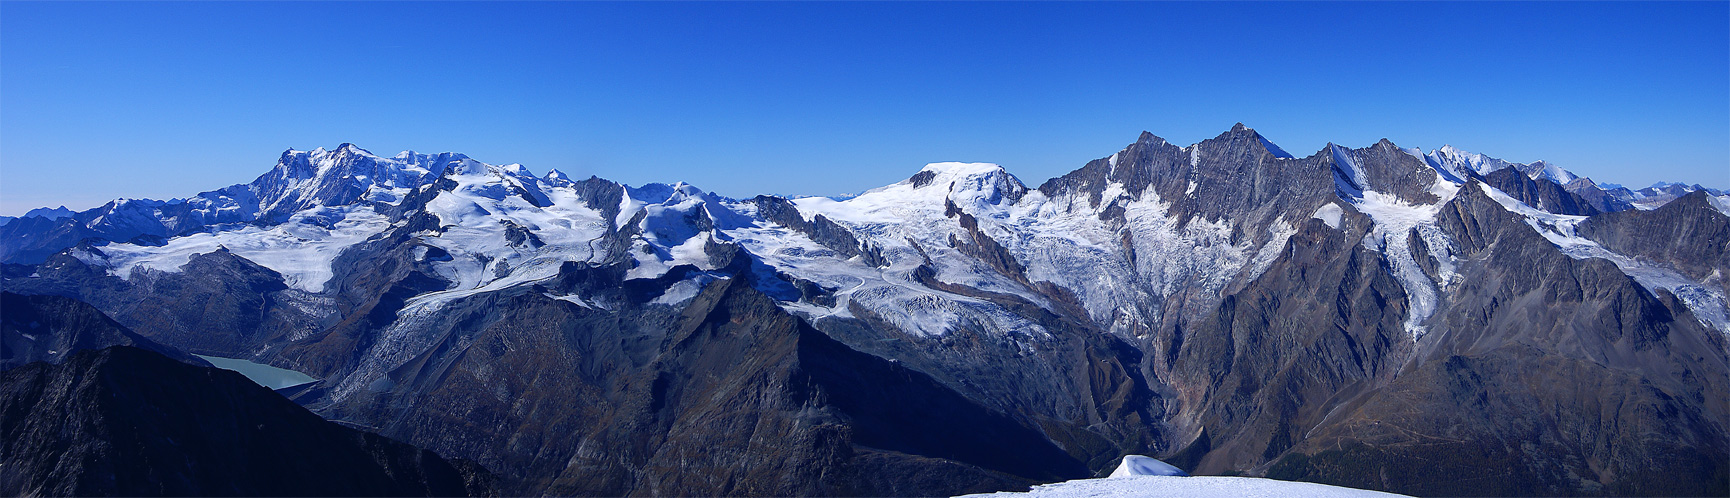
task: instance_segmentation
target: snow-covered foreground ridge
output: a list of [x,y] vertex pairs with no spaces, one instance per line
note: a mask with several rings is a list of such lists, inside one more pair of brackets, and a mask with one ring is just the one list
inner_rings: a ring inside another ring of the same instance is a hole
[[1024,497],[1059,498],[1122,497],[1165,498],[1351,498],[1400,497],[1404,495],[1319,484],[1247,477],[1191,476],[1133,476],[1075,480],[1036,486],[1024,493],[1001,492],[990,494],[964,495],[968,497],[996,497],[1001,498]]
[[969,495],[965,497],[1039,497],[1062,498],[1107,497],[1236,498],[1362,498],[1406,496],[1396,494],[1319,484],[1247,477],[1187,476],[1180,470],[1156,459],[1138,455],[1127,455],[1110,477],[1074,480],[1036,486],[1024,493],[1006,492]]

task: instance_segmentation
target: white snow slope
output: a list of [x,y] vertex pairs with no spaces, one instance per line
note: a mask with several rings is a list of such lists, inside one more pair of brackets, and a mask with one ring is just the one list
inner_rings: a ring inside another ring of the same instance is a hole
[[1180,469],[1157,459],[1140,455],[1125,455],[1120,464],[1109,477],[1156,476],[1188,476],[1188,474]]
[[988,494],[965,495],[973,498],[984,497],[1010,498],[1019,497],[1070,498],[1106,497],[1187,498],[1357,498],[1399,497],[1404,495],[1319,484],[1246,477],[1192,476],[1129,476],[1074,480],[1036,486],[1024,493],[1003,492]]
[[246,223],[215,227],[212,231],[174,238],[160,246],[147,246],[125,243],[112,243],[96,248],[108,256],[106,263],[111,274],[128,279],[136,268],[166,272],[176,272],[195,255],[209,253],[224,248],[235,254],[282,274],[288,286],[310,292],[319,293],[333,275],[331,265],[335,257],[344,249],[384,230],[390,223],[369,205],[351,205],[339,207],[311,209],[297,213],[286,222],[266,229]]
[[969,497],[1015,497],[1026,496],[1059,498],[1104,497],[1173,497],[1196,498],[1224,497],[1237,498],[1315,497],[1320,498],[1394,497],[1403,495],[1318,484],[1243,477],[1189,476],[1180,469],[1153,458],[1137,455],[1126,455],[1116,470],[1108,478],[1082,479],[1036,486],[1024,493],[1004,492],[989,494],[965,495]]

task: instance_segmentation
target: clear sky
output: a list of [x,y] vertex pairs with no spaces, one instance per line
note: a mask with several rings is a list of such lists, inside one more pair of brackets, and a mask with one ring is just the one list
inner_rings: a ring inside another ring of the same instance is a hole
[[1181,145],[1207,139],[1242,121],[1294,154],[1307,155],[1330,141],[1359,148],[1386,137],[1403,146],[1430,149],[1446,144],[1518,162],[1546,159],[1596,180],[1642,186],[1663,179],[1730,188],[1730,3],[1359,3],[399,3],[40,3],[0,2],[0,215],[63,204],[81,211],[116,197],[171,198],[248,181],[269,169],[282,151],[355,143],[376,153],[457,151],[494,164],[514,163],[631,183],[685,181],[724,195],[848,193],[892,183],[935,161],[995,161],[1032,186],[1119,150],[1144,129]]

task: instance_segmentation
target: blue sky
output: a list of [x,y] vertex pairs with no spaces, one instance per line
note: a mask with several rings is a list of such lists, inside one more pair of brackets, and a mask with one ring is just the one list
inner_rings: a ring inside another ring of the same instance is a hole
[[1292,3],[337,3],[64,3],[0,2],[0,214],[15,215],[38,205],[90,208],[115,197],[175,198],[250,180],[270,168],[281,151],[355,143],[376,153],[460,151],[479,160],[630,182],[683,181],[726,195],[847,193],[899,181],[934,161],[996,161],[1032,186],[1119,150],[1145,129],[1182,145],[1209,138],[1242,121],[1294,154],[1307,155],[1330,141],[1360,148],[1385,137],[1403,146],[1430,149],[1446,144],[1519,162],[1545,159],[1600,181],[1642,185],[1665,179],[1730,188],[1730,3]]

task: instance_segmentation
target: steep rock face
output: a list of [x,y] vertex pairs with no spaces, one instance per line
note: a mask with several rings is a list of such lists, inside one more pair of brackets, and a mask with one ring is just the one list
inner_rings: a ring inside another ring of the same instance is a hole
[[1336,192],[1349,196],[1368,191],[1379,192],[1389,195],[1395,200],[1413,204],[1429,204],[1435,202],[1438,198],[1432,188],[1442,180],[1437,171],[1428,166],[1421,157],[1398,147],[1385,138],[1370,147],[1361,149],[1350,149],[1329,143],[1328,150],[1333,156],[1332,166],[1337,179],[1343,180],[1344,185],[1336,184]]
[[[1086,466],[1007,414],[983,408],[920,373],[843,346],[786,312],[738,278],[710,282],[681,312],[646,302],[655,296],[628,296],[619,270],[571,268],[556,283],[535,291],[485,295],[451,305],[463,310],[454,321],[473,324],[441,332],[443,344],[387,375],[388,381],[318,405],[326,414],[453,454],[468,455],[519,480],[512,492],[609,495],[688,494],[765,495],[853,494],[872,495],[949,493],[1016,488],[1034,482],[1088,474]],[[576,303],[546,296],[585,287],[595,291]]]
[[283,326],[264,322],[294,319],[274,315],[275,301],[287,288],[277,273],[224,250],[192,257],[180,273],[143,273],[128,283],[141,288],[122,294],[127,297],[145,295],[149,298],[114,305],[110,309],[126,309],[118,316],[134,329],[147,330],[182,349],[201,352],[239,353],[265,344],[274,338],[254,336]]
[[[0,417],[5,421],[0,452],[0,492],[12,495],[118,496],[261,495],[306,496],[466,496],[486,489],[466,487],[464,473],[433,453],[328,422],[234,372],[186,365],[145,350],[119,346],[79,352],[61,364],[35,363],[0,374]],[[468,482],[484,482],[484,471],[466,465]]]
[[392,158],[381,158],[346,142],[334,150],[286,151],[273,169],[246,186],[247,193],[256,200],[254,206],[242,199],[235,199],[242,207],[255,209],[252,218],[273,221],[284,221],[292,214],[309,208],[345,205],[364,200],[393,203],[401,197],[403,189],[412,189],[440,176],[447,169],[475,162],[460,154],[446,153],[430,155],[407,152]]
[[[577,447],[571,435],[597,421],[607,402],[601,391],[613,378],[638,366],[659,340],[666,317],[631,310],[656,296],[631,295],[636,305],[627,304],[622,265],[593,269],[572,263],[556,283],[460,299],[444,305],[411,343],[393,335],[387,318],[382,325],[356,325],[291,352],[304,358],[342,358],[327,370],[332,380],[310,402],[326,416],[371,427],[450,454],[472,457],[501,473],[513,494],[537,493],[562,468],[569,452]],[[378,346],[414,355],[402,358],[369,358],[357,353]],[[547,297],[576,288],[589,290],[579,304]],[[600,302],[621,311],[619,316],[591,307]],[[360,341],[360,346],[331,347]]]
[[229,357],[249,358],[262,351],[275,349],[329,320],[316,313],[310,313],[307,304],[321,299],[285,286],[281,275],[224,249],[191,256],[176,272],[135,271],[129,280],[111,276],[104,268],[92,266],[79,257],[101,249],[82,248],[50,257],[44,264],[36,266],[33,277],[8,280],[7,289],[32,294],[58,294],[91,303],[122,324],[158,342],[185,351]]
[[210,366],[206,361],[137,335],[88,304],[67,297],[42,295],[30,296],[0,291],[0,345],[0,370],[7,370],[38,361],[61,363],[77,351],[119,346],[129,346],[152,351],[175,360],[195,365]]
[[1093,470],[1106,467],[1125,451],[1165,447],[1155,421],[1161,419],[1159,398],[1142,372],[1147,358],[1133,346],[1063,311],[1049,311],[1019,296],[938,281],[926,266],[915,270],[915,281],[930,289],[1001,306],[1017,317],[1056,334],[1031,337],[1003,335],[976,325],[955,329],[933,340],[902,333],[874,311],[853,303],[848,312],[857,318],[823,317],[814,323],[818,329],[860,351],[887,358],[906,368],[926,373],[956,391],[1043,429],[1047,437]]
[[1268,470],[1270,476],[1376,488],[1416,494],[1467,495],[1672,495],[1723,494],[1730,471],[1724,424],[1730,404],[1724,336],[1701,326],[1669,293],[1652,294],[1604,260],[1568,258],[1471,183],[1442,211],[1442,224],[1459,245],[1461,282],[1432,323],[1435,327],[1400,373],[1374,392],[1342,407]]
[[756,206],[760,215],[767,220],[804,234],[813,241],[834,251],[843,258],[850,258],[859,254],[859,243],[848,230],[818,213],[812,220],[806,221],[794,205],[783,198],[770,196],[759,196],[751,200]]
[[[1154,428],[1153,395],[1140,371],[1144,355],[1117,337],[1100,334],[1087,309],[1062,285],[1048,280],[1052,274],[1032,275],[1018,257],[1016,245],[1039,245],[1043,242],[1004,236],[1017,228],[1003,225],[1045,199],[993,164],[935,163],[907,180],[843,201],[808,197],[791,202],[802,217],[830,219],[862,242],[861,257],[842,260],[820,242],[801,236],[788,237],[787,223],[771,222],[725,230],[742,248],[791,280],[827,290],[817,299],[787,307],[820,330],[859,351],[895,360],[993,409],[1002,410],[1043,429],[1049,437],[1092,468],[1110,464],[1122,452],[1161,444]],[[744,202],[740,213],[770,219],[761,207]],[[1063,215],[1100,223],[1096,210]]]
[[[1147,133],[1124,150],[1039,186],[1039,195],[1027,197],[1011,213],[1011,221],[1001,220],[1002,215],[973,213],[1029,271],[1031,281],[1049,281],[1063,293],[1047,293],[1052,302],[1074,301],[1087,311],[1085,318],[1124,338],[1144,339],[1203,315],[1218,304],[1227,289],[1240,287],[1263,269],[1298,224],[1337,199],[1332,193],[1331,155],[1324,153],[1293,159],[1241,124],[1223,135],[1183,148]],[[1012,218],[1019,215],[1041,221],[1032,230]],[[1156,338],[1141,348],[1156,350],[1170,338]],[[1082,235],[1086,243],[1078,243],[1071,234]]]
[[1594,207],[1583,198],[1555,183],[1545,180],[1533,180],[1512,167],[1492,172],[1482,177],[1483,182],[1532,207],[1556,214],[1586,216],[1595,215],[1602,211]]
[[[1179,147],[1146,132],[1133,144],[1111,157],[1091,161],[1080,169],[1042,184],[1038,190],[1048,197],[1085,196],[1093,207],[1113,200],[1104,196],[1115,184],[1134,201],[1151,192],[1171,203],[1170,214],[1183,226],[1193,217],[1211,221],[1228,218],[1245,228],[1242,232],[1259,239],[1267,237],[1246,228],[1266,227],[1271,219],[1288,214],[1307,214],[1319,206],[1332,183],[1324,174],[1326,166],[1320,154],[1295,161],[1282,152],[1270,152],[1266,139],[1240,123],[1227,133],[1188,147]],[[1122,208],[1113,211],[1107,204],[1100,211],[1102,218],[1122,217]]]
[[[606,427],[590,440],[635,441],[597,455],[578,455],[553,487],[582,493],[685,494],[711,489],[730,495],[887,494],[891,493],[946,494],[979,489],[1001,489],[1064,475],[1085,475],[1088,469],[1045,440],[1039,432],[1020,425],[1006,415],[985,409],[922,375],[882,359],[851,350],[780,310],[774,303],[752,289],[723,281],[697,298],[635,388],[625,391],[623,426]],[[927,489],[911,489],[907,473],[923,474],[932,459],[952,460],[947,479],[925,476]],[[636,465],[649,478],[626,488],[589,488]],[[624,455],[625,469],[613,463]]]
[[1392,378],[1413,345],[1403,327],[1406,296],[1379,255],[1356,244],[1368,227],[1368,219],[1354,217],[1339,230],[1312,219],[1291,241],[1270,269],[1245,289],[1227,298],[1213,315],[1173,332],[1171,382],[1177,386],[1185,406],[1177,422],[1202,431],[1180,456],[1180,464],[1202,473],[1254,468],[1305,439],[1307,429],[1320,425],[1335,409]]
[[[1603,188],[1591,179],[1581,177],[1563,185],[1565,190],[1575,195],[1598,212],[1602,213],[1622,211],[1634,208],[1632,204],[1626,201],[1629,196],[1619,195]],[[1628,192],[1626,188],[1619,187],[1613,190]]]
[[1617,252],[1663,263],[1689,278],[1730,291],[1730,216],[1712,206],[1707,191],[1694,191],[1651,211],[1631,210],[1590,218],[1579,225],[1578,233]]
[[413,296],[447,289],[450,285],[429,263],[453,258],[448,251],[419,242],[415,234],[439,228],[437,217],[423,212],[408,218],[388,232],[346,250],[331,263],[337,277],[327,285],[334,309],[327,312],[330,319],[291,343],[283,345],[280,355],[284,363],[321,378],[329,378],[360,363],[377,334],[399,319],[398,315]]

